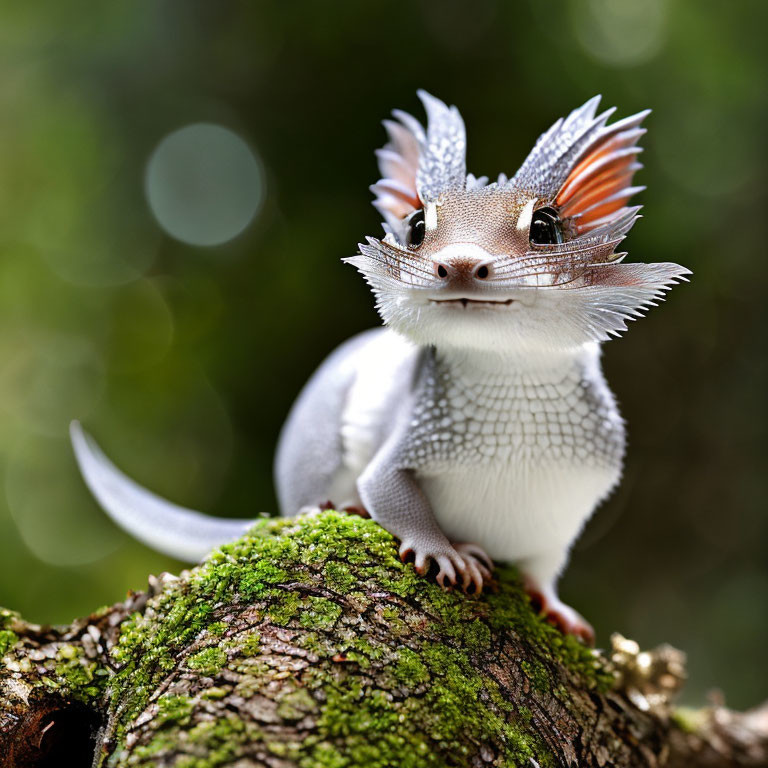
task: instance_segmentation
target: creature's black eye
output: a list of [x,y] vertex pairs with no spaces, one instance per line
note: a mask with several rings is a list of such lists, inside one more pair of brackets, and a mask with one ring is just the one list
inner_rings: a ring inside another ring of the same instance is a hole
[[425,216],[423,208],[412,213],[407,222],[406,244],[411,248],[418,248],[424,240],[425,234]]
[[543,207],[533,213],[530,229],[530,243],[536,245],[549,245],[563,242],[563,237],[561,223],[557,213],[552,207]]

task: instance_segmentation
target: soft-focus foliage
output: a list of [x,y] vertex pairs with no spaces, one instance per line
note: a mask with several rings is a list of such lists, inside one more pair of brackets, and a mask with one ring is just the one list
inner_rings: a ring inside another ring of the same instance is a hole
[[[615,628],[649,646],[665,639],[690,651],[691,699],[722,683],[734,705],[747,706],[766,694],[764,649],[768,643],[768,519],[766,515],[766,260],[764,254],[766,4],[614,0],[373,3],[46,2],[5,4],[0,12],[0,382],[0,602],[38,621],[65,621],[144,585],[147,573],[180,567],[124,537],[95,507],[78,476],[65,431],[70,418],[81,418],[119,465],[149,487],[183,504],[232,516],[274,510],[270,462],[279,426],[295,394],[319,360],[343,338],[377,322],[370,295],[354,270],[341,264],[365,235],[381,232],[366,186],[378,178],[372,151],[385,140],[379,123],[393,106],[419,111],[414,91],[421,86],[461,108],[469,129],[469,170],[477,174],[513,172],[537,137],[554,119],[598,92],[623,115],[651,106],[641,182],[646,215],[627,239],[631,259],[679,262],[695,270],[694,280],[605,351],[607,373],[630,424],[630,448],[624,484],[587,528],[563,583],[563,595],[595,623],[602,643]],[[216,151],[194,163],[185,153],[159,193],[174,223],[155,208],[148,162],[164,138],[193,123],[222,126]],[[216,174],[215,197],[195,185],[201,175]],[[198,248],[170,237],[158,223],[190,242],[227,242]],[[238,201],[236,211],[220,203],[229,193]]]

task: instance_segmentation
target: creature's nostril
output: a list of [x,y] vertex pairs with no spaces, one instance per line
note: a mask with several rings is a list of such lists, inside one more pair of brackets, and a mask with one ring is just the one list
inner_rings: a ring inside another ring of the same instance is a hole
[[487,278],[489,274],[489,270],[487,266],[483,265],[484,266],[480,266],[476,272],[476,277],[479,279],[483,279]]
[[441,278],[445,278],[448,276],[448,272],[445,266],[441,264],[438,264],[436,269],[437,275]]

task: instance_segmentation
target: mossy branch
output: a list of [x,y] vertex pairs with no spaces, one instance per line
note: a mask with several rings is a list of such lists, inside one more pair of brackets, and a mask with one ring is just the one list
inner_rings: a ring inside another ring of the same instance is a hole
[[741,715],[717,709],[684,715],[671,709],[670,698],[680,676],[680,655],[668,648],[645,656],[624,639],[617,640],[611,659],[563,636],[533,613],[513,570],[501,572],[497,589],[475,597],[444,591],[399,561],[393,538],[372,521],[331,511],[315,517],[260,521],[248,536],[213,553],[204,564],[181,575],[152,578],[148,590],[65,628],[50,629],[29,625],[8,611],[0,619],[0,752],[9,768],[48,764],[127,766],[325,768],[437,766],[755,766],[768,764],[768,716],[757,713]]

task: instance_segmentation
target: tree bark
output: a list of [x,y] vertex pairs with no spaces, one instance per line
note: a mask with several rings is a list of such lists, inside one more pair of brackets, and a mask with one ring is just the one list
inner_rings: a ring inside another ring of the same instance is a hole
[[394,540],[372,521],[329,511],[315,517],[260,521],[248,536],[213,553],[206,562],[176,578],[167,574],[151,579],[147,591],[69,626],[53,629],[30,625],[8,611],[0,613],[0,750],[2,767],[55,766],[299,767],[518,766],[768,766],[768,709],[738,715],[718,706],[694,712],[676,711],[671,701],[684,676],[682,654],[668,647],[642,654],[634,643],[617,636],[609,653],[593,652],[544,623],[531,609],[513,570],[501,570],[496,588],[476,597],[443,590],[399,561]]

